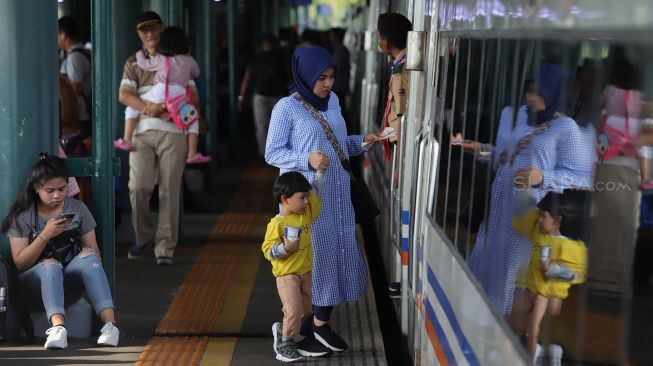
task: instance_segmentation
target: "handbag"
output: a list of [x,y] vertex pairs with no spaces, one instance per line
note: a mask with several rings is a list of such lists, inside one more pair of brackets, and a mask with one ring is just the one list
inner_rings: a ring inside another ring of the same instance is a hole
[[[48,241],[45,248],[41,253],[38,260],[39,261],[52,258],[57,260],[65,267],[82,251],[81,242],[81,232],[79,227],[77,227],[72,229],[66,230]],[[38,216],[36,202],[34,205],[34,211],[32,237],[29,242],[33,242],[40,233],[38,226]]]
[[626,106],[625,129],[622,131],[608,125],[607,122],[607,116],[604,117],[600,125],[600,132],[597,143],[597,152],[601,161],[610,159],[621,154],[630,157],[636,156],[636,146],[629,134],[629,91],[625,89],[625,104]]
[[62,135],[60,142],[61,146],[68,157],[85,157],[91,155],[84,143],[84,139],[78,131],[77,133],[66,135]]
[[355,215],[355,222],[360,225],[367,223],[380,214],[378,207],[369,189],[364,180],[355,178],[353,174],[349,160],[345,156],[338,142],[333,131],[324,118],[314,107],[301,98],[300,94],[296,92],[291,95],[309,111],[314,118],[319,122],[338,157],[344,170],[347,172],[350,178],[350,196]]
[[168,112],[175,123],[180,129],[185,129],[195,122],[199,120],[199,114],[193,103],[189,86],[186,86],[186,93],[170,98],[169,96],[168,77],[170,69],[170,57],[166,56],[166,74],[165,97],[165,104]]

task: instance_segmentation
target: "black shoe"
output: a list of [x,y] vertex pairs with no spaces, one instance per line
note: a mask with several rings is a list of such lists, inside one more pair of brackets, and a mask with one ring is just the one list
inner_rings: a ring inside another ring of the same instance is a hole
[[306,337],[301,341],[297,343],[297,349],[300,354],[305,357],[328,357],[334,354],[332,350],[326,347],[315,338],[313,337]]
[[321,326],[316,326],[314,323],[313,327],[315,338],[325,346],[334,351],[339,352],[346,350],[349,348],[348,344],[339,335],[334,332],[328,323]]

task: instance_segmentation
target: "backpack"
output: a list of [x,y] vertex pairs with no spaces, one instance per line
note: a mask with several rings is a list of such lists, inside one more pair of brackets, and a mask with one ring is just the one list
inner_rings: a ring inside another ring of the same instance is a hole
[[31,343],[34,338],[34,329],[32,321],[23,300],[18,279],[18,273],[14,266],[0,254],[0,343]]
[[[92,78],[92,60],[90,52],[84,48],[75,48],[70,51],[70,53],[80,53],[88,60],[90,67],[90,73],[89,78]],[[92,109],[92,100],[93,102],[92,93],[92,87],[91,91],[87,97],[82,93],[83,98],[86,106],[86,110],[91,119],[93,118]]]

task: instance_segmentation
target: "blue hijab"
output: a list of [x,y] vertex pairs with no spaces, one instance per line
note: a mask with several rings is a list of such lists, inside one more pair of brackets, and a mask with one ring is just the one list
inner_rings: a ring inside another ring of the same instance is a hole
[[[545,109],[536,113],[534,124],[541,124],[550,120],[559,108],[559,102],[560,96],[564,73],[562,68],[557,65],[541,62],[539,69],[539,76],[537,80],[538,90],[538,94],[544,98],[546,107]],[[532,122],[533,114],[529,106],[527,109],[530,123]]]
[[322,98],[313,93],[315,83],[324,70],[331,66],[335,68],[335,64],[332,59],[330,54],[322,47],[300,47],[295,50],[292,59],[292,66],[293,82],[290,87],[291,93],[298,92],[302,97],[306,101],[320,111],[327,111],[330,95]]

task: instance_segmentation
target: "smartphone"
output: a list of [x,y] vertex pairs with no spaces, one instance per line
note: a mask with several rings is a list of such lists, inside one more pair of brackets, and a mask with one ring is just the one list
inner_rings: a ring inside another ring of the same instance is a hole
[[69,222],[71,222],[75,215],[74,213],[63,213],[60,215],[60,219],[65,219]]

